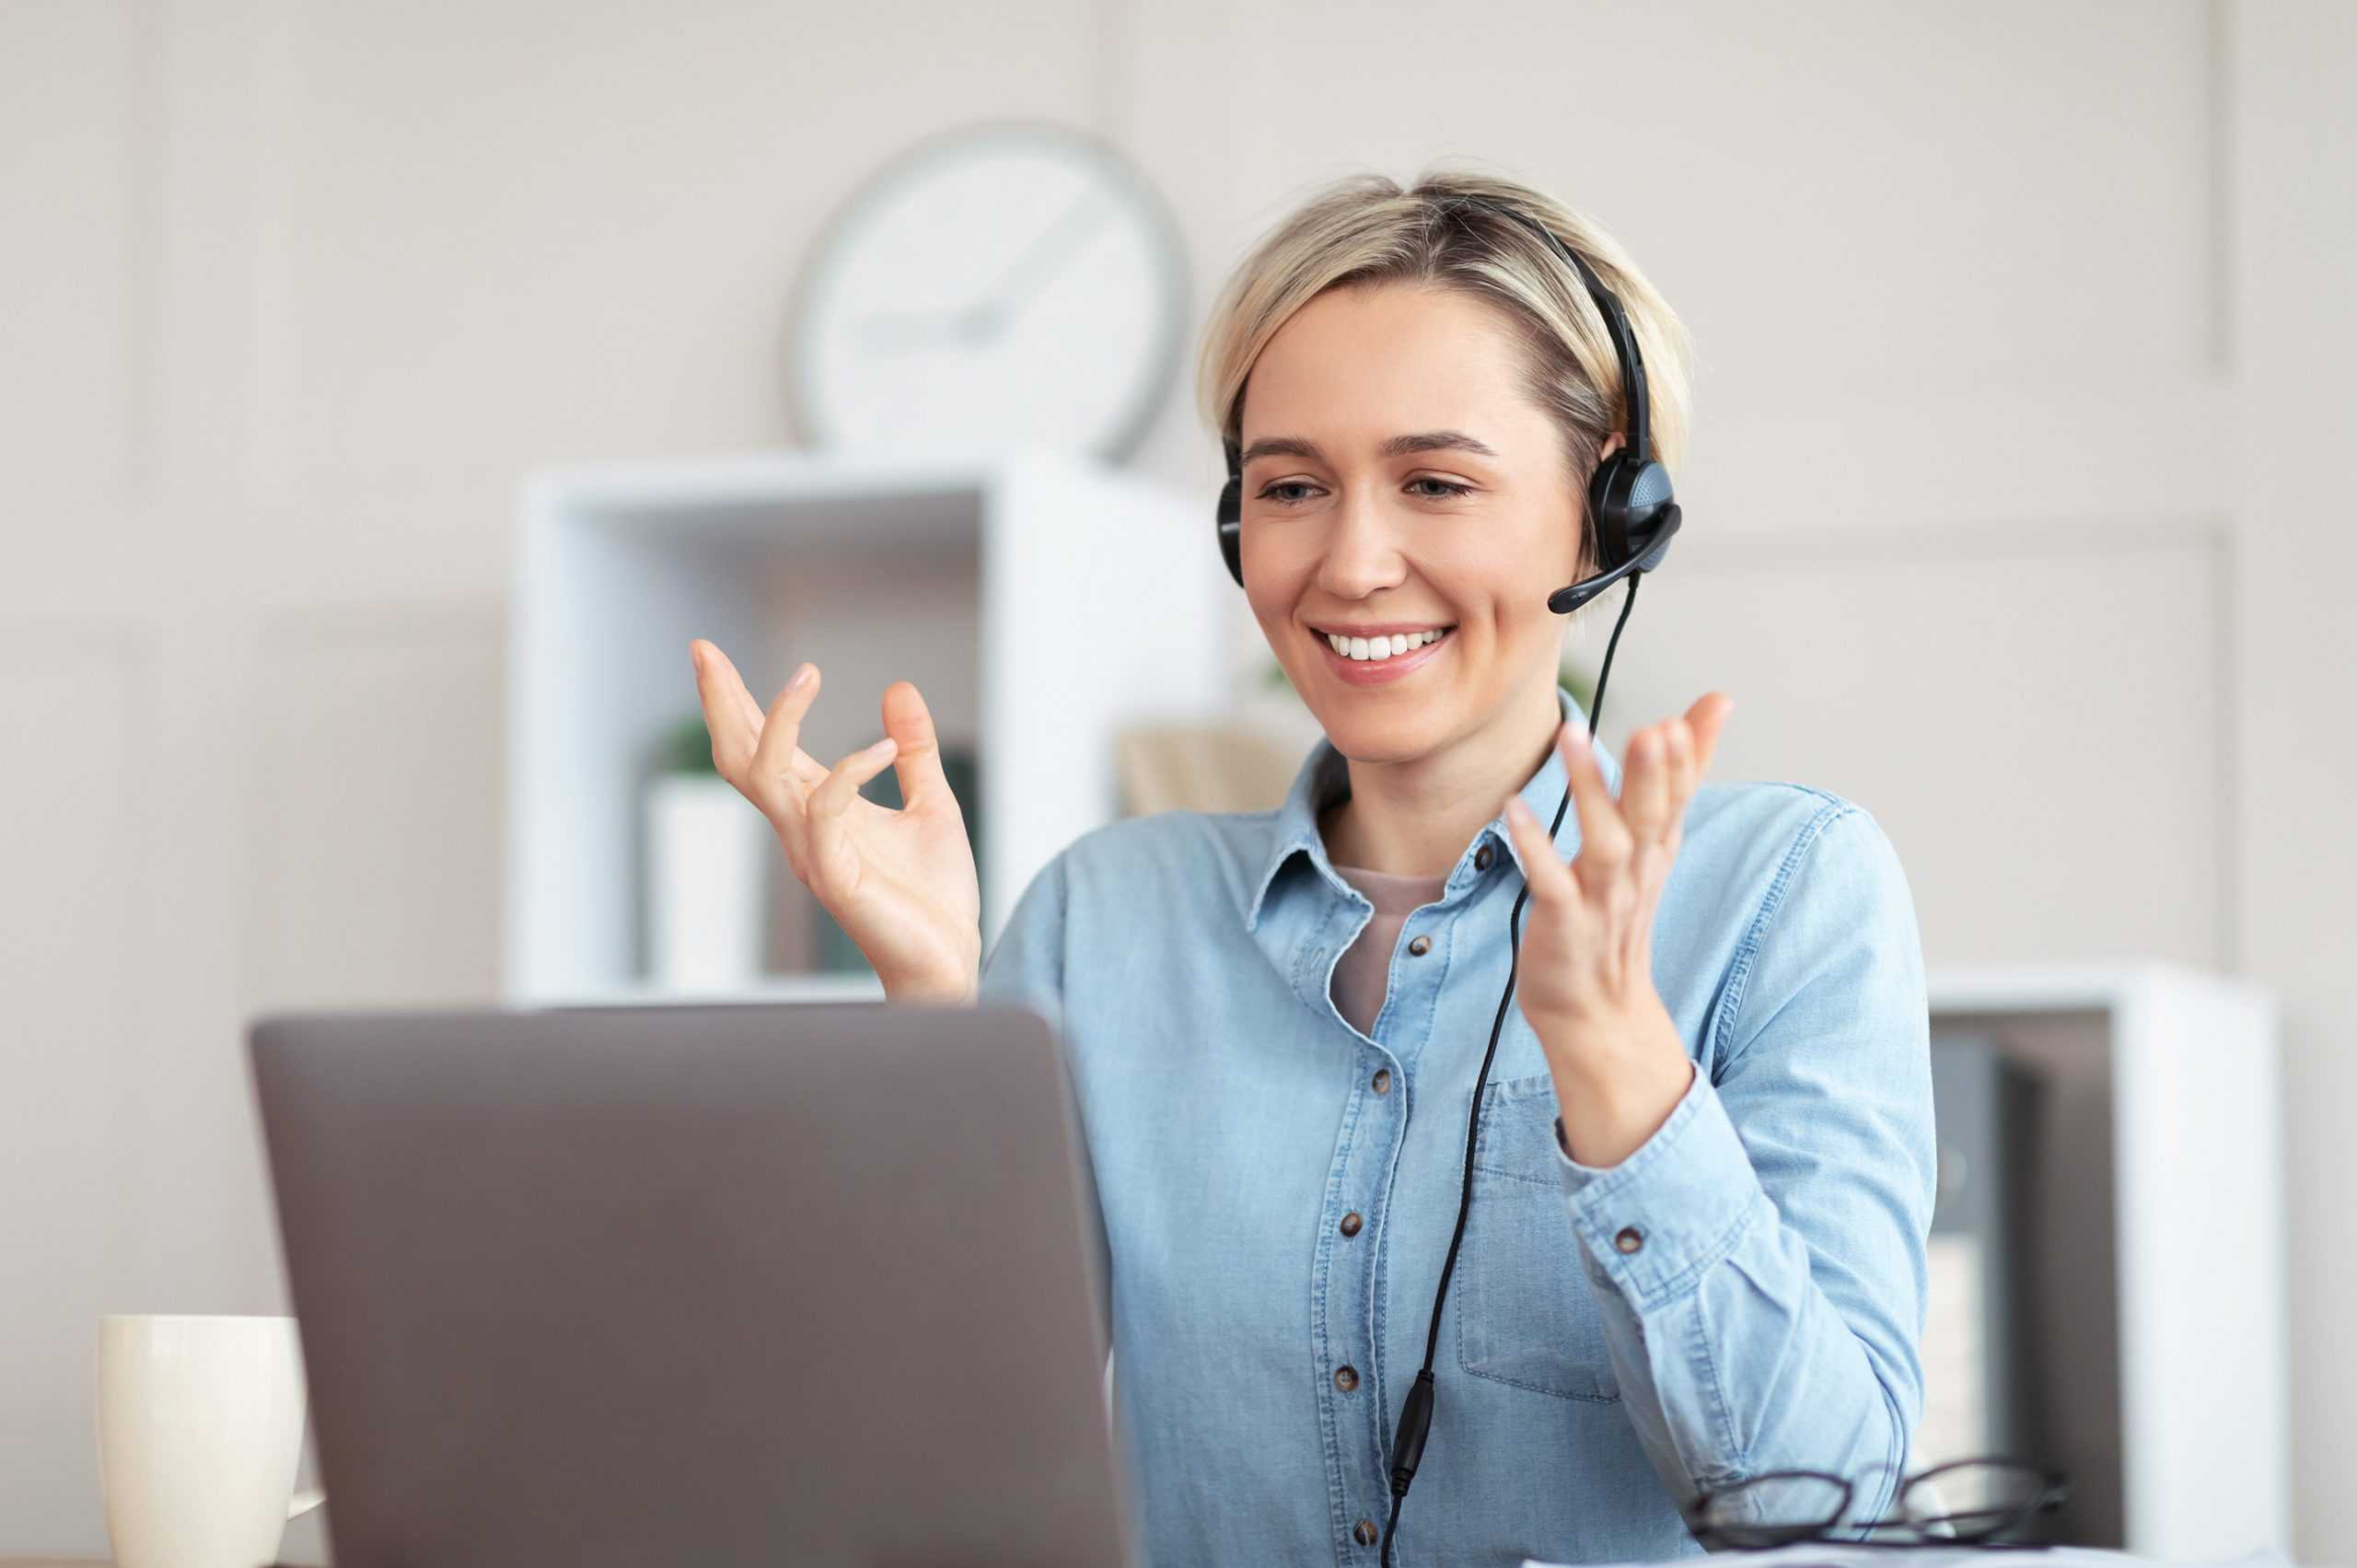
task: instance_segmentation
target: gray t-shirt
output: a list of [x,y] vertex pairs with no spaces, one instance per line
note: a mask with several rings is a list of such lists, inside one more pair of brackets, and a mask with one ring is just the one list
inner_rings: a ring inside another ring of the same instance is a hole
[[1371,901],[1375,909],[1366,927],[1339,959],[1333,976],[1332,994],[1335,1005],[1346,1021],[1372,1039],[1372,1025],[1386,997],[1389,967],[1405,918],[1421,905],[1440,900],[1447,876],[1422,877],[1388,874],[1337,864],[1333,869]]

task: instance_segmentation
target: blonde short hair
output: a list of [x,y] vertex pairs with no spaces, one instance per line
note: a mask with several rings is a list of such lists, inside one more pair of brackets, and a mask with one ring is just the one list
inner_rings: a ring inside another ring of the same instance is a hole
[[[1586,482],[1609,435],[1626,431],[1625,392],[1608,327],[1581,278],[1541,238],[1508,215],[1457,204],[1468,197],[1514,210],[1542,225],[1585,261],[1622,305],[1645,368],[1653,454],[1675,478],[1685,447],[1692,342],[1682,321],[1608,234],[1580,213],[1517,181],[1480,172],[1430,170],[1407,190],[1377,173],[1349,176],[1325,188],[1262,236],[1225,282],[1209,314],[1197,366],[1198,411],[1215,436],[1239,442],[1241,407],[1249,373],[1262,349],[1297,309],[1331,286],[1393,283],[1456,290],[1484,301],[1504,316],[1525,347],[1525,391],[1559,424],[1567,470],[1577,480],[1584,517]],[[1584,571],[1597,560],[1592,517],[1584,524]]]

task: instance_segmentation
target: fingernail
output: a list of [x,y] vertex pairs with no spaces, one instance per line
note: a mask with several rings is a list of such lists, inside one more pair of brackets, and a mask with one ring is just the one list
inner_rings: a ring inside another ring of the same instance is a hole
[[893,738],[888,737],[868,748],[871,754],[883,754],[890,752],[897,745]]
[[699,645],[691,643],[691,667],[700,674],[702,668],[702,656]]
[[1565,726],[1570,743],[1577,747],[1584,748],[1588,744],[1589,735],[1585,726],[1575,723],[1567,723]]
[[798,691],[807,684],[813,671],[813,667],[807,662],[798,667],[789,683],[789,689]]

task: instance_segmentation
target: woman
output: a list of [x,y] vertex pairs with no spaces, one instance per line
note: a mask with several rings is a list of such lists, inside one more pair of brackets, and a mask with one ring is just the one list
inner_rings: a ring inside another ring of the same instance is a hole
[[[984,964],[972,859],[922,697],[904,680],[884,692],[885,741],[825,769],[795,744],[819,680],[807,664],[764,714],[716,647],[693,645],[717,764],[772,819],[795,870],[864,948],[896,1000],[1022,999],[1048,1016],[1069,1051],[1103,1226],[1123,1424],[1153,1558],[1173,1564],[1650,1560],[1696,1552],[1680,1504],[1764,1471],[1809,1468],[1853,1477],[1861,1511],[1885,1506],[1922,1402],[1919,1355],[1933,1164],[1925,988],[1911,897],[1888,840],[1864,807],[1804,784],[1701,783],[1732,703],[1717,691],[1630,737],[1625,774],[1558,679],[1563,629],[1546,597],[1596,569],[1585,481],[1628,427],[1618,359],[1582,280],[1525,221],[1542,223],[1620,299],[1649,371],[1657,459],[1674,470],[1685,433],[1685,331],[1615,243],[1573,211],[1507,180],[1446,173],[1406,190],[1372,176],[1334,185],[1264,237],[1215,302],[1201,360],[1203,412],[1241,450],[1240,578],[1274,655],[1325,730],[1280,808],[1250,814],[1163,813],[1088,831],[1033,879]],[[1405,1510],[1392,1485],[1401,1412],[1430,1348],[1436,1403]],[[1470,1203],[1436,1324],[1434,1295],[1456,1235],[1479,1082]],[[891,762],[907,805],[889,811],[855,792]],[[1510,974],[1516,1004],[1482,1071]],[[1577,815],[1546,828],[1568,784]]]

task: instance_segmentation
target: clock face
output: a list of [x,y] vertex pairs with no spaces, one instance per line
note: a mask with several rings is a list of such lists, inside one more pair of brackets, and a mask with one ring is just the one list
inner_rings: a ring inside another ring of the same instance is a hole
[[923,457],[991,455],[1021,445],[1054,446],[1118,459],[1133,447],[1167,394],[1183,332],[1185,278],[1175,228],[1158,197],[1107,145],[1076,130],[1013,121],[958,131],[921,145],[885,168],[834,218],[806,272],[791,315],[790,386],[797,425],[815,445]]

